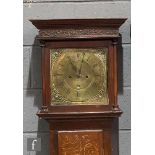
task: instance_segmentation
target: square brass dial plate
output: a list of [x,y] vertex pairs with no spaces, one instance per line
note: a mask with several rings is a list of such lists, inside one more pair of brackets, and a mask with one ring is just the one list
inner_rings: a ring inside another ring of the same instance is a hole
[[51,105],[100,105],[108,105],[109,103],[107,89],[107,71],[108,73],[107,64],[107,58],[108,48],[72,48],[64,48],[60,49],[51,49],[50,52],[50,78],[51,100]]

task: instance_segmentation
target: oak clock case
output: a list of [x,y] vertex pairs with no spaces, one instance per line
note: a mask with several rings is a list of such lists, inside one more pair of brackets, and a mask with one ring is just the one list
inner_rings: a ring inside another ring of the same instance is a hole
[[42,90],[43,100],[42,109],[36,114],[41,118],[47,120],[49,124],[50,134],[50,155],[113,155],[113,145],[119,139],[114,138],[114,130],[116,130],[115,121],[122,113],[117,102],[117,62],[118,44],[120,47],[118,40],[120,38],[119,31],[119,27],[124,23],[126,19],[66,19],[62,20],[31,20],[32,24],[40,31],[36,38],[40,40],[40,44],[42,48]]

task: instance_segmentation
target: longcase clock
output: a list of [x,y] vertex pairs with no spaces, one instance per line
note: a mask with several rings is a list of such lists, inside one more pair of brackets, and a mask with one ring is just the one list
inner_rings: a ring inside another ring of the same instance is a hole
[[36,38],[40,40],[40,44],[42,48],[42,90],[43,100],[42,109],[36,114],[41,118],[45,119],[49,122],[50,132],[50,155],[112,155],[113,127],[114,119],[120,116],[122,113],[117,102],[117,60],[119,32],[119,27],[124,23],[126,19],[65,19],[61,20],[31,20],[32,24],[40,31]]

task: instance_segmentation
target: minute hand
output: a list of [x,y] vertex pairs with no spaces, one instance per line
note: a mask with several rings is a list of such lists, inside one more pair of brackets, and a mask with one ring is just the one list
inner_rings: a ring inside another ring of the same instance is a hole
[[85,53],[84,52],[82,59],[79,71],[79,75],[81,75],[81,71],[84,58]]

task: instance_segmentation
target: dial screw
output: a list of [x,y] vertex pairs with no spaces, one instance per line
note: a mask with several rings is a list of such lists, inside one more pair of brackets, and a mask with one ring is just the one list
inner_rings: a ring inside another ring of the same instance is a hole
[[80,85],[77,85],[77,89],[79,90],[80,89]]

